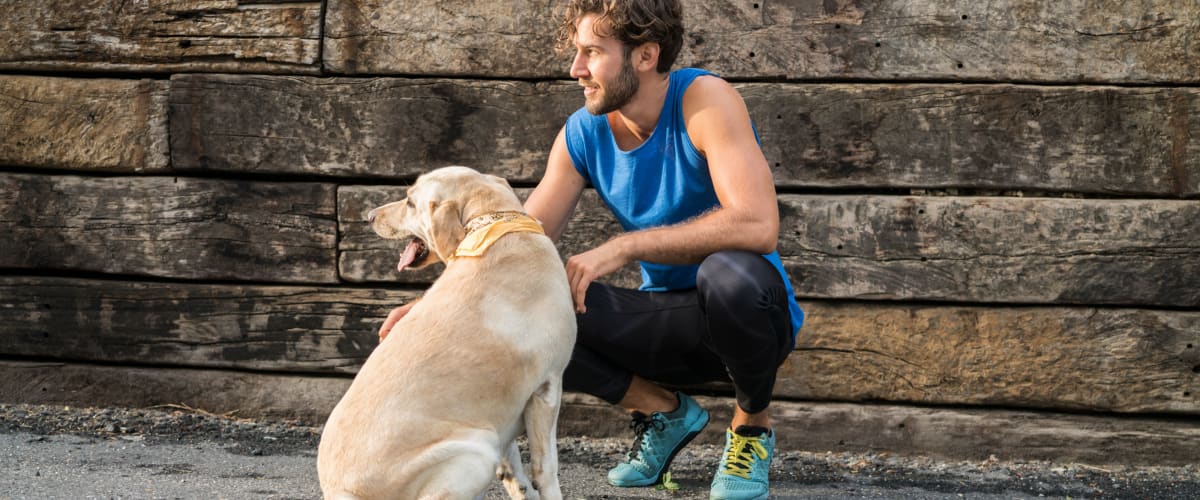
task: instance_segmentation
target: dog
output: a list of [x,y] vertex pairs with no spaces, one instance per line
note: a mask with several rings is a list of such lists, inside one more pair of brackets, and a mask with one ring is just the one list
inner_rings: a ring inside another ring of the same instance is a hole
[[[412,238],[402,251],[398,270],[415,269],[444,261],[445,270],[368,358],[325,424],[318,451],[318,475],[326,499],[476,498],[498,475],[510,497],[560,499],[556,437],[557,418],[561,403],[562,377],[575,343],[576,321],[564,266],[554,246],[537,222],[522,213],[521,203],[506,180],[465,167],[443,167],[420,176],[408,190],[406,199],[376,208],[367,215],[374,232],[386,239]],[[532,484],[523,473],[516,439],[523,429],[528,438]]]

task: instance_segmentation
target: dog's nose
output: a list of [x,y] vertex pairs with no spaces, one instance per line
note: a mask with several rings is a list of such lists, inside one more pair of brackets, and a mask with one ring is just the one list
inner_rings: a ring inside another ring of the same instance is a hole
[[369,223],[373,223],[375,219],[376,214],[376,210],[372,208],[367,215],[368,224]]

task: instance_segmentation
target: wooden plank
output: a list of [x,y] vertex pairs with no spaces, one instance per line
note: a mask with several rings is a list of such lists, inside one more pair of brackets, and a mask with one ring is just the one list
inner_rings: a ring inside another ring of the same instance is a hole
[[180,75],[172,78],[170,96],[172,161],[176,168],[226,171],[414,178],[431,168],[461,163],[517,182],[540,180],[547,152],[566,117],[580,105],[578,87],[557,83],[437,80],[255,77],[223,75]]
[[[777,401],[772,404],[772,423],[777,432],[779,449],[818,452],[887,452],[899,455],[923,455],[962,460],[986,460],[992,455],[1005,460],[1045,460],[1102,465],[1191,465],[1200,460],[1200,433],[1194,423],[1150,418],[1112,418],[1104,416],[1012,411]],[[348,378],[248,373],[220,370],[146,368],[57,363],[0,361],[0,403],[143,407],[167,404],[181,404],[208,412],[250,418],[282,418],[315,425],[323,423],[349,385]],[[559,433],[564,436],[628,437],[628,415],[596,399],[567,392],[559,420]],[[696,400],[712,414],[712,422],[699,437],[699,443],[717,443],[732,409],[731,398],[700,397]]]
[[2,354],[111,363],[153,363],[178,366],[354,374],[378,343],[377,330],[391,308],[416,298],[417,292],[350,288],[157,283],[77,279],[0,277],[0,296],[9,307],[0,308],[0,324],[8,325],[3,333]]
[[[765,154],[781,187],[876,188],[951,188],[1180,196],[1200,195],[1200,141],[1189,139],[1200,135],[1200,90],[1187,88],[1042,87],[1002,85],[810,85],[746,83],[738,85],[761,134]],[[172,160],[174,168],[347,176],[414,177],[432,168],[459,163],[524,183],[537,182],[541,177],[550,145],[569,114],[583,104],[575,84],[454,80],[277,78],[221,75],[181,75],[172,79],[170,100]]]
[[99,178],[0,174],[0,192],[12,195],[0,198],[0,227],[10,228],[0,243],[0,268],[88,271],[176,278],[327,283],[336,281],[336,232],[334,186],[317,183],[274,183],[162,177],[119,177]]
[[[343,186],[338,189],[339,259],[339,276],[347,282],[386,282],[425,285],[432,283],[445,267],[440,263],[421,270],[396,271],[400,253],[407,240],[385,240],[378,236],[366,223],[366,213],[373,208],[404,198],[406,188],[397,186]],[[579,208],[572,214],[570,229],[557,244],[563,259],[584,249],[595,247],[621,231],[620,226],[593,190],[586,190],[581,198]],[[633,264],[600,281],[614,285],[635,288],[641,284],[640,270]],[[527,188],[516,189],[519,199],[524,200],[532,190]]]
[[998,191],[1019,190],[1161,196],[1195,196],[1200,193],[1200,142],[1190,138],[1200,136],[1200,92],[1191,88],[1123,88],[1090,86],[1048,87],[1014,85],[830,85],[748,84],[739,87],[760,133],[764,154],[772,165],[778,185],[790,187],[824,187],[961,188]]
[[191,71],[319,74],[321,2],[305,1],[284,3],[248,0],[177,0],[130,2],[123,0],[61,0],[53,2],[5,2],[5,14],[0,20],[0,69],[11,70],[179,72]]
[[325,23],[325,50],[322,55],[324,67],[334,73],[357,74],[389,74],[524,77],[564,77],[570,60],[553,52],[555,27],[552,20],[555,13],[548,0],[522,0],[501,3],[478,0],[457,0],[450,2],[431,0],[412,0],[402,3],[377,0],[353,1],[329,0]]
[[1200,271],[1200,202],[1177,200],[1097,200],[1046,198],[972,197],[781,196],[780,252],[799,297],[939,300],[1002,303],[1099,304],[1198,308],[1200,291],[1195,278]]
[[[1200,312],[1093,308],[928,306],[803,301],[808,318],[795,351],[781,369],[774,394],[785,399],[900,402],[926,404],[980,405],[1107,412],[1200,415]],[[0,299],[12,306],[0,309],[0,324],[8,325],[0,341],[0,355],[95,362],[316,373],[355,373],[377,344],[377,328],[392,307],[415,298],[416,291],[349,288],[148,283],[60,278],[0,277]],[[705,386],[708,391],[729,392],[728,384]]]
[[[799,296],[813,298],[901,299],[1001,303],[1088,304],[1200,307],[1200,291],[1194,279],[1200,268],[1200,202],[1176,200],[1099,200],[999,197],[923,197],[782,195],[779,251]],[[363,222],[366,210],[403,196],[401,189],[343,187],[340,193],[340,273],[348,281],[429,282],[431,274],[400,274],[393,271],[401,243],[380,239]],[[564,257],[587,250],[619,233],[620,228],[593,192],[586,193],[559,247]],[[625,287],[641,283],[634,270],[625,270],[616,280]]]
[[[686,2],[684,46],[678,64],[705,67],[733,78],[912,80],[916,79],[1055,82],[1190,83],[1200,82],[1200,56],[1189,42],[1200,25],[1200,7],[1190,0],[1073,0],[1057,2],[951,0],[935,2],[905,0],[798,2],[731,2],[724,0]],[[570,55],[555,56],[552,47],[560,5],[544,0],[528,0],[500,3],[478,0],[389,2],[382,0],[330,0],[326,19],[324,63],[334,73],[451,75],[538,78],[566,77]]]
[[0,163],[13,166],[131,172],[163,171],[168,167],[167,134],[167,82],[147,80],[79,79],[47,77],[0,76]]
[[794,352],[780,370],[775,392],[778,397],[820,400],[905,402],[923,404],[977,405],[1112,412],[1200,414],[1200,312],[1078,307],[974,307],[805,302],[806,320]]

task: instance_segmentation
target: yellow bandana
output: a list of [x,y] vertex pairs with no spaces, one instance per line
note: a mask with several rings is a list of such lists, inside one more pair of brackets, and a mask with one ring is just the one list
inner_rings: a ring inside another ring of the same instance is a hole
[[516,232],[533,232],[544,235],[543,227],[534,219],[523,213],[514,211],[493,212],[471,219],[466,225],[467,233],[464,239],[457,248],[451,258],[482,256],[493,243],[506,234]]

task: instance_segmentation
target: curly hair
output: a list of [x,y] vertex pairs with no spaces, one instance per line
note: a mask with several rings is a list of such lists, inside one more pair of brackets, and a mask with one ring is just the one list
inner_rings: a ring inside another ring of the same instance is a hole
[[656,69],[660,73],[667,73],[681,50],[684,31],[682,17],[682,6],[680,0],[571,0],[564,10],[561,23],[558,29],[556,49],[561,53],[569,50],[574,39],[579,19],[588,14],[597,14],[596,26],[607,26],[609,35],[623,43],[627,58],[635,47],[648,42],[657,42],[661,48]]

